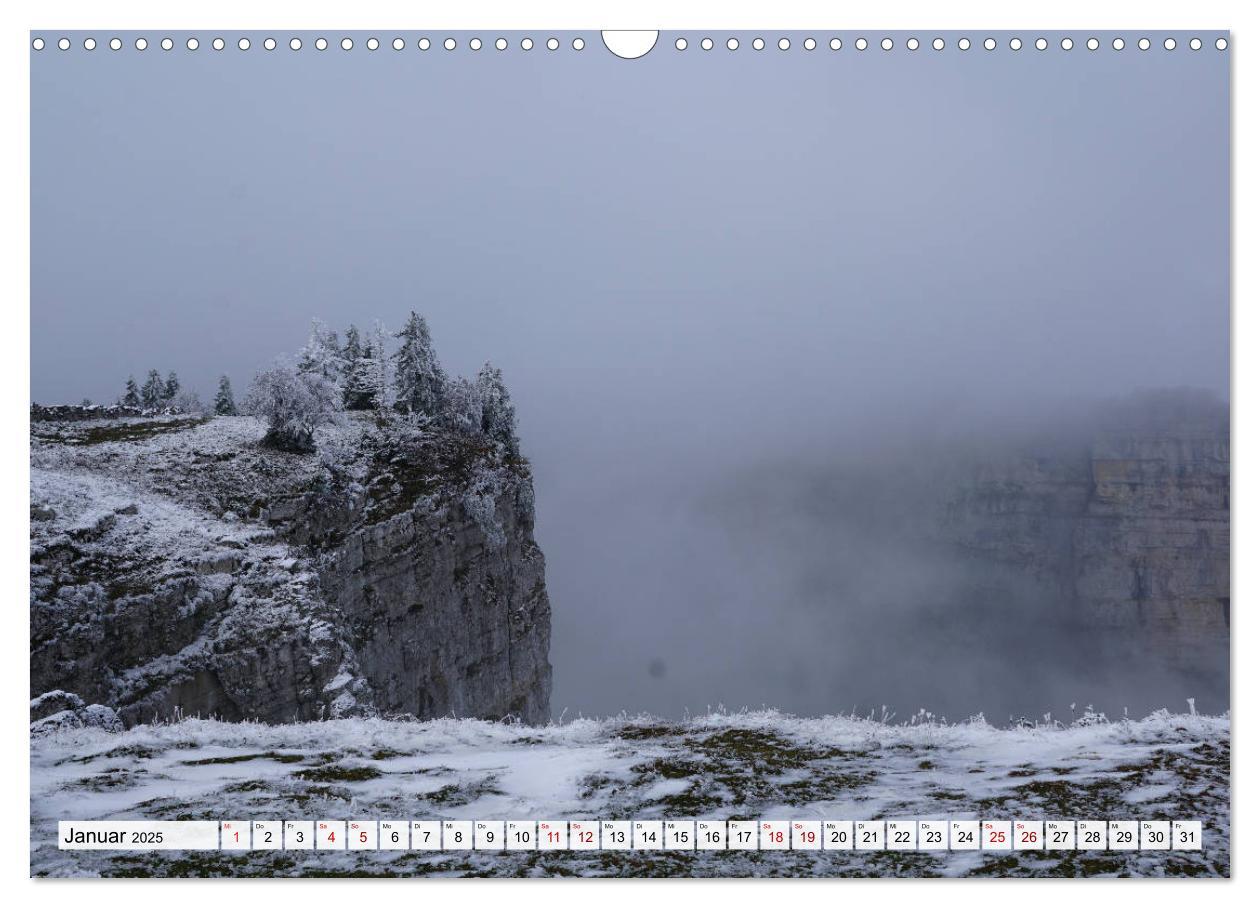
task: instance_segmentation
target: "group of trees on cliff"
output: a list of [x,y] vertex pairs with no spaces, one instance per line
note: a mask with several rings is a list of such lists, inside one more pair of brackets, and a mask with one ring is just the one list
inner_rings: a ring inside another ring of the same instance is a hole
[[173,370],[169,372],[164,382],[158,369],[150,369],[143,385],[138,385],[133,375],[129,376],[125,384],[124,393],[119,399],[119,403],[125,406],[149,409],[156,409],[164,407],[174,407],[181,393],[181,385],[177,375]]
[[[122,394],[117,401],[119,405],[147,410],[173,409],[187,413],[201,413],[205,409],[195,391],[183,389],[176,372],[171,370],[164,381],[157,369],[150,369],[142,386],[138,385],[133,375],[128,377]],[[220,380],[213,404],[213,410],[216,415],[235,415],[237,411],[229,379],[225,374]]]
[[129,376],[125,383],[123,394],[118,399],[117,403],[123,406],[147,410],[173,409],[183,412],[200,412],[204,409],[196,392],[182,387],[176,372],[170,371],[164,381],[158,369],[150,369],[143,384],[137,384],[134,375]]
[[[320,320],[314,320],[308,342],[299,352],[295,363],[277,365],[258,374],[247,398],[245,410],[268,420],[267,442],[278,448],[296,451],[313,451],[315,429],[334,419],[339,410],[392,412],[468,434],[484,436],[509,457],[519,454],[515,412],[501,370],[486,362],[474,380],[447,376],[440,364],[426,320],[413,311],[399,331],[389,336],[379,322],[366,337],[352,324],[341,339]],[[398,342],[391,351],[389,338]]]

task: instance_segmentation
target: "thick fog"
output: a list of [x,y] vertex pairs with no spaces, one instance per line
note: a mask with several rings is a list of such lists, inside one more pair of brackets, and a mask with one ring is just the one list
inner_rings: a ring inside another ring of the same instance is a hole
[[523,448],[536,471],[537,537],[548,559],[557,716],[771,705],[803,713],[894,710],[1037,715],[1075,703],[1141,710],[1209,692],[1090,656],[1091,639],[1049,602],[962,596],[985,580],[915,540],[942,477],[1069,412],[1146,387],[1201,387],[1225,400],[1229,385],[1228,60],[1218,51],[1032,51],[957,51],[852,49],[774,51],[676,50],[669,35],[642,61],[617,60],[590,34],[584,50],[481,51],[355,50],[262,51],[259,33],[251,51],[158,51],[77,51],[33,54],[31,396],[41,402],[113,401],[129,374],[173,370],[208,399],[221,372],[243,393],[255,369],[302,344],[312,315],[340,329],[424,313],[448,371],[470,374],[487,358],[503,368],[518,409]]

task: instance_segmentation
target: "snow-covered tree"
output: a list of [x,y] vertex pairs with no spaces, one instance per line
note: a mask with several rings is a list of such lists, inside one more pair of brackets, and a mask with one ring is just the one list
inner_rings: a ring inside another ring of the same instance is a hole
[[481,430],[491,439],[501,445],[509,456],[519,455],[519,440],[516,433],[516,414],[500,369],[487,362],[477,375],[476,387],[481,406]]
[[336,332],[332,331],[319,319],[313,319],[310,335],[307,343],[298,354],[297,368],[301,373],[317,375],[340,390],[343,381],[345,366],[341,349]]
[[439,416],[446,379],[438,361],[427,324],[424,319],[412,310],[402,330],[395,335],[401,342],[398,350],[393,356],[395,367],[394,385],[397,395],[396,407],[406,412],[430,416]]
[[356,327],[352,324],[346,333],[346,342],[341,351],[344,365],[343,378],[343,399],[347,410],[370,410],[376,405],[375,394],[373,351],[371,342],[364,344]]
[[353,362],[363,355],[363,345],[357,327],[351,323],[346,332],[344,345],[341,352],[345,367],[345,374],[348,375]]
[[225,416],[233,416],[237,414],[237,410],[230,382],[228,376],[222,375],[219,381],[219,385],[214,400],[214,411],[216,415]]
[[371,346],[364,349],[348,371],[343,394],[346,408],[350,410],[368,410],[376,407],[376,363],[373,357]]
[[314,371],[302,371],[286,364],[278,365],[256,376],[245,403],[246,412],[266,420],[268,427],[264,443],[283,450],[299,452],[313,452],[315,448],[314,431],[322,425],[333,421],[340,405],[340,395],[335,385]]
[[120,400],[121,404],[128,407],[139,407],[141,404],[140,392],[136,382],[133,376],[129,376],[126,382],[124,394]]
[[179,395],[180,391],[180,383],[176,373],[172,370],[168,374],[166,381],[163,388],[163,398],[165,402],[174,402]]
[[478,385],[461,376],[449,381],[443,399],[443,418],[447,425],[456,430],[468,434],[481,434],[482,430],[483,407]]
[[157,370],[153,369],[149,371],[144,384],[140,391],[141,404],[148,409],[155,409],[161,406],[163,402],[165,387]]
[[372,337],[367,345],[372,355],[371,362],[372,368],[366,377],[374,405],[377,409],[388,409],[394,405],[394,388],[392,362],[388,350],[385,330],[379,319],[375,324]]

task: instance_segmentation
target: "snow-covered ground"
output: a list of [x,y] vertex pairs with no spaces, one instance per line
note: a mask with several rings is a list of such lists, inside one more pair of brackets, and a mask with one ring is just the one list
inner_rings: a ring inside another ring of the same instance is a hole
[[[273,499],[308,487],[328,464],[349,472],[362,471],[364,461],[355,454],[371,419],[358,413],[343,415],[336,424],[321,427],[317,433],[320,449],[319,456],[292,455],[259,445],[267,427],[260,419],[247,416],[212,418],[171,417],[33,423],[30,460],[32,471],[61,475],[84,475],[114,480],[135,493],[152,493],[227,520],[246,519],[255,501]],[[43,489],[35,488],[31,497],[34,504]]]
[[[773,875],[1216,876],[1229,874],[1229,718],[1159,713],[1139,721],[997,729],[978,719],[961,725],[922,721],[899,725],[848,717],[805,719],[769,712],[707,715],[676,724],[647,718],[576,721],[542,728],[454,719],[419,723],[364,719],[273,726],[196,720],[110,732],[92,728],[63,729],[31,739],[31,871],[38,876],[123,875],[769,876]],[[1205,848],[1201,853],[1093,852],[1006,853],[842,852],[556,852],[493,854],[473,852],[157,852],[60,852],[55,845],[57,819],[620,819],[639,818],[980,819],[1202,819]]]

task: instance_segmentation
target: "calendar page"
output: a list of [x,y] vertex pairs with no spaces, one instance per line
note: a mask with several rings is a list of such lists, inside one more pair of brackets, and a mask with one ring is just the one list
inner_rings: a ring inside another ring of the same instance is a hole
[[1230,876],[1230,31],[1149,29],[1135,16],[1107,30],[769,28],[626,31],[416,27],[231,29],[114,28],[104,8],[86,26],[30,30],[29,868],[32,877],[707,877],[1226,877]]

